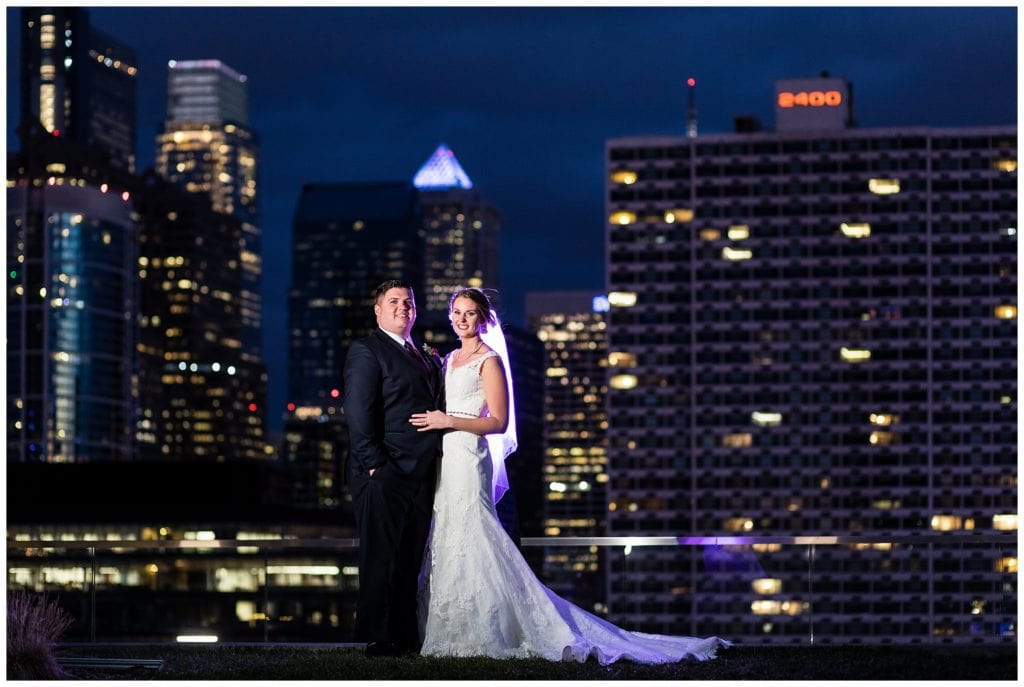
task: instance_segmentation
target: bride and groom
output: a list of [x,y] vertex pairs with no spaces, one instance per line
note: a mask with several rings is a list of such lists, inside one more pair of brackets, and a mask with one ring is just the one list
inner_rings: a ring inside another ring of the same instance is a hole
[[357,624],[369,656],[401,655],[522,657],[584,661],[593,656],[602,664],[624,659],[647,664],[713,658],[718,647],[730,645],[721,639],[678,637],[625,631],[557,596],[538,580],[498,520],[494,504],[507,487],[503,460],[515,447],[511,375],[501,329],[487,296],[477,288],[458,289],[449,300],[450,320],[461,345],[442,362],[431,350],[420,351],[409,337],[417,315],[412,287],[403,281],[386,281],[377,288],[374,308],[378,330],[351,345],[346,361],[344,410],[350,434],[349,479],[360,540]]

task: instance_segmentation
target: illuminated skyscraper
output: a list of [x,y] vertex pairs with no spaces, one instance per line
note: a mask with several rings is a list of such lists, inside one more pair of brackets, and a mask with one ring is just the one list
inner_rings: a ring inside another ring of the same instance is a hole
[[86,9],[72,7],[34,7],[21,9],[21,124],[37,121],[51,134],[68,138],[102,153],[113,166],[131,172],[135,169],[136,116],[135,112],[137,64],[133,50],[91,27]]
[[627,626],[683,634],[718,634],[748,642],[814,642],[1015,641],[1017,552],[1014,547],[885,543],[884,536],[954,531],[994,532],[1017,529],[1016,372],[1017,131],[1012,127],[851,129],[850,89],[841,78],[779,81],[776,130],[683,137],[622,138],[607,142],[607,273],[609,292],[609,535],[860,534],[884,543],[818,548],[764,544],[752,550],[655,548],[611,553],[610,615]]
[[475,188],[449,147],[441,143],[414,177],[413,184],[419,191],[422,208],[424,245],[423,262],[424,294],[419,298],[423,325],[437,326],[447,334],[447,298],[461,285],[500,289],[500,213]]
[[258,204],[258,170],[259,148],[258,136],[248,127],[247,78],[218,60],[172,61],[168,70],[168,110],[163,132],[157,136],[155,163],[157,173],[187,191],[207,195],[215,211],[238,217],[242,223],[242,239],[238,259],[242,272],[242,282],[238,295],[242,325],[243,354],[252,362],[259,362],[261,353],[261,234]]
[[[551,536],[604,536],[606,527],[607,505],[606,409],[606,299],[591,292],[530,292],[526,298],[526,314],[530,330],[535,332],[545,347],[543,451],[544,534]],[[560,594],[590,609],[605,613],[604,553],[597,547],[545,547],[544,582]]]
[[7,460],[17,462],[84,462],[133,459],[137,299],[135,270],[138,232],[132,216],[135,177],[112,166],[103,152],[48,133],[39,124],[23,126],[22,152],[8,157],[7,222]]
[[264,367],[243,355],[241,305],[237,297],[244,276],[237,257],[243,229],[239,218],[211,210],[207,198],[184,192],[166,180],[152,178],[143,183],[137,202],[140,231],[138,270],[140,286],[140,409],[137,439],[140,458],[164,460],[208,460],[222,462],[233,459],[268,458],[264,435],[265,402],[267,377]]
[[296,497],[307,508],[337,508],[341,498],[341,471],[348,440],[341,409],[344,360],[351,343],[376,329],[373,311],[375,286],[388,279],[404,279],[412,283],[421,309],[422,220],[418,194],[412,184],[399,182],[338,184],[308,184],[303,187],[294,216],[292,284],[289,290],[288,412],[285,418],[285,443],[281,452],[295,473]]

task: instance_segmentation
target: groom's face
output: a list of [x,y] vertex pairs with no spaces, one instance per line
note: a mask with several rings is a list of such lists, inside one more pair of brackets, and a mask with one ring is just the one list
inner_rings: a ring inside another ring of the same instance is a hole
[[384,330],[404,338],[408,338],[416,318],[416,308],[412,289],[401,288],[395,287],[385,292],[374,306],[374,310],[378,325]]

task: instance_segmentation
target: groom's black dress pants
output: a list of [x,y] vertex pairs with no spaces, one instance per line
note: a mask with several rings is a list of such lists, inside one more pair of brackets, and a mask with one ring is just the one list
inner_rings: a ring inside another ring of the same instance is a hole
[[406,475],[389,462],[372,475],[352,475],[350,479],[355,515],[360,538],[359,559],[359,591],[357,607],[357,636],[369,642],[393,642],[403,649],[418,650],[420,644],[416,612],[417,583],[431,520],[434,485],[433,468],[425,479],[417,474]]

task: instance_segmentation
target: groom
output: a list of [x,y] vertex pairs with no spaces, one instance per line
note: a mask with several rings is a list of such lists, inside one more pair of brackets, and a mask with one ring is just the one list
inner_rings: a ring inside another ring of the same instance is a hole
[[357,633],[367,640],[367,656],[387,656],[419,651],[419,640],[416,613],[417,580],[430,525],[437,458],[441,448],[440,432],[417,432],[408,420],[412,414],[443,407],[443,391],[438,359],[419,350],[409,337],[417,315],[413,291],[407,282],[392,279],[376,287],[374,308],[378,329],[349,347],[344,372],[344,409],[350,437],[348,473],[359,537],[359,593],[357,605]]

